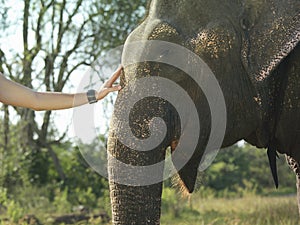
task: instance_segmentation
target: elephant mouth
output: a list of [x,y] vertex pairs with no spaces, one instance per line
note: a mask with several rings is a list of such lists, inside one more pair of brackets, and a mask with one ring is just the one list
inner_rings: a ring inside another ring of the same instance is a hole
[[178,144],[179,140],[177,139],[172,141],[171,142],[170,147],[171,149],[172,154],[175,150]]

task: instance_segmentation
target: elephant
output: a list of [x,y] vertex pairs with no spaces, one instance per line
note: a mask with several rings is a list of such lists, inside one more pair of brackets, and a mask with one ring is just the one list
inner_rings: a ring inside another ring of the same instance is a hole
[[[171,157],[177,176],[177,182],[184,192],[190,193],[194,191],[197,174],[211,136],[221,130],[219,126],[224,119],[224,131],[219,148],[225,148],[242,139],[259,148],[266,148],[275,184],[278,185],[276,170],[276,153],[285,154],[289,164],[296,174],[298,194],[298,204],[300,205],[300,53],[300,1],[296,0],[221,0],[204,1],[200,0],[151,0],[146,17],[127,38],[124,46],[122,58],[124,65],[124,69],[121,79],[122,90],[118,94],[111,123],[108,144],[108,170],[113,224],[160,224],[162,184],[164,177],[164,165],[167,149],[171,149]],[[196,66],[192,71],[197,77],[192,77],[183,69],[192,67],[195,62],[172,52],[173,45],[187,50],[201,59],[207,66],[206,71],[214,75],[223,96],[209,98],[209,94],[217,93],[217,89],[207,87],[207,83]],[[225,110],[222,119],[214,115],[212,104],[220,97],[225,103]],[[161,54],[151,58],[151,51],[159,52],[162,47],[151,45],[152,41],[169,42],[171,47]],[[170,100],[174,94],[177,100],[171,103],[166,99],[161,98],[159,93],[167,89],[179,88],[185,91],[168,94]],[[144,150],[137,150],[136,146],[154,135],[160,138],[160,143],[152,146],[150,141]],[[180,67],[158,60],[166,55],[184,66]],[[186,123],[200,125],[200,130],[188,134]],[[188,143],[183,150],[178,150],[183,135]],[[193,145],[189,138],[195,132],[198,140]],[[187,109],[179,104],[191,101],[193,106]],[[186,112],[187,118],[182,118],[176,107]],[[122,114],[129,106],[130,110],[127,117]],[[145,170],[149,165],[157,165],[155,169]],[[163,129],[157,128],[162,120],[164,121]],[[145,93],[137,90],[144,84]],[[158,178],[147,183],[154,174]],[[192,112],[196,112],[197,118],[193,117]],[[213,124],[213,119],[218,119],[217,123]],[[180,98],[185,94],[189,98]],[[134,52],[139,48],[141,52]]]

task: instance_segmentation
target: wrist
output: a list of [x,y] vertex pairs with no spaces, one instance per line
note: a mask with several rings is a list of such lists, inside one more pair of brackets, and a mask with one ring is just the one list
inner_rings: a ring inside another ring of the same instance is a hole
[[91,104],[96,103],[98,100],[98,95],[97,91],[93,90],[95,89],[91,89],[89,90],[88,90],[86,94],[87,94],[87,98],[90,105]]

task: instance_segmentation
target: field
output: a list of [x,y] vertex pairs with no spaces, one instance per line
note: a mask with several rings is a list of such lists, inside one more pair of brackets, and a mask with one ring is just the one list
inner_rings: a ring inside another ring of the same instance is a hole
[[[181,197],[174,189],[169,188],[165,188],[163,194],[161,225],[166,225],[295,225],[300,224],[298,220],[298,212],[295,194],[271,196],[257,195],[250,192],[244,192],[243,197],[215,197],[206,192],[204,197],[203,192],[199,191],[189,197],[185,198]],[[51,225],[51,217],[65,214],[63,209],[66,205],[62,197],[59,202],[63,208],[58,213],[51,210],[51,204],[33,207],[25,213],[27,214],[35,214],[41,223],[39,224]],[[30,224],[32,225],[36,224],[10,220],[6,220],[1,222],[1,218],[8,218],[8,214],[3,214],[0,218],[0,225],[12,225],[19,224],[26,225]],[[92,220],[78,222],[73,224],[80,225],[108,225],[112,223],[103,223],[98,219],[90,219]],[[96,206],[90,214],[95,214],[99,213],[99,208],[103,207],[104,201],[99,202],[100,205]],[[10,215],[15,215],[18,211],[22,210],[15,205],[11,207]],[[109,198],[106,203],[107,212],[109,215]]]
[[222,198],[200,199],[193,199],[186,203],[185,207],[174,209],[165,209],[162,213],[162,225],[225,225],[295,225],[300,224],[298,218],[298,214],[295,196],[275,196],[271,197],[253,196],[245,197],[232,199]]

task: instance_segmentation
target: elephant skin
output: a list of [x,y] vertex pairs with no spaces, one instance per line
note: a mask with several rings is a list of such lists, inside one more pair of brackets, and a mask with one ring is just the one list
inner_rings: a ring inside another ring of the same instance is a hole
[[[146,18],[127,38],[122,58],[126,61],[133,49],[129,45],[137,41],[156,40],[165,41],[182,46],[199,56],[209,67],[217,79],[223,93],[226,106],[226,130],[221,147],[229,146],[242,139],[260,148],[268,148],[271,164],[276,156],[276,152],[286,154],[297,175],[298,183],[300,176],[299,170],[300,154],[300,54],[300,0],[268,0],[264,1],[254,0],[214,0],[208,1],[196,0],[152,0]],[[151,96],[138,102],[130,112],[129,121],[121,118],[112,120],[108,145],[109,159],[108,163],[113,224],[159,224],[162,187],[162,182],[144,185],[132,184],[123,184],[117,180],[122,177],[133,180],[138,177],[151,177],[142,171],[131,173],[125,172],[114,159],[129,165],[142,167],[163,161],[167,147],[171,146],[172,153],[176,152],[176,145],[179,137],[185,132],[180,122],[180,117],[172,105],[163,99]],[[157,62],[139,62],[126,65],[121,79],[123,87],[138,88],[138,82],[140,78],[156,77],[170,79],[187,92],[195,105],[201,126],[199,138],[193,155],[178,172],[182,186],[189,193],[193,192],[200,162],[211,131],[211,114],[205,94],[186,73],[173,66]],[[149,124],[152,117],[160,117],[165,121],[167,132],[161,143],[150,151],[137,151],[123,144],[116,134],[116,130],[123,130],[125,122],[129,122],[132,133],[139,139],[147,139],[151,134]],[[114,114],[118,115],[126,106],[124,102],[118,100],[127,93],[125,88],[119,92]],[[164,166],[160,166],[155,173],[163,177]]]

